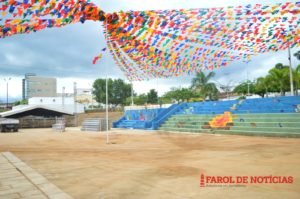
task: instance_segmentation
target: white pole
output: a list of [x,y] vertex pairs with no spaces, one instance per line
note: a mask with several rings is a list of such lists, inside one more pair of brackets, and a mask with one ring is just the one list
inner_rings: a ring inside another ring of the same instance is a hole
[[157,103],[159,106],[159,102],[158,91],[158,78],[156,79],[157,81],[156,82],[157,86],[156,84],[157,88]]
[[110,143],[109,142],[108,127],[109,123],[108,125],[108,85],[107,70],[107,61],[106,63],[106,144]]
[[[107,56],[105,56],[105,62],[106,78],[106,144],[109,144],[109,134],[108,130],[109,128],[108,124],[109,126],[108,121],[108,77],[107,62]],[[106,30],[107,32],[107,21],[106,23]],[[105,34],[105,38],[107,41],[106,33]]]
[[[249,76],[248,67],[247,69],[247,95],[250,96],[250,89],[249,80]],[[247,65],[248,66],[248,62]]]
[[10,77],[8,78],[4,78],[4,81],[6,81],[6,109],[8,109],[8,91],[9,93],[8,88],[8,82],[12,79]]
[[93,86],[91,89],[91,99],[92,111],[94,109],[93,96]]
[[77,126],[77,106],[76,102],[77,94],[77,84],[78,83],[74,82],[74,110],[75,122],[75,126]]
[[77,112],[77,106],[76,102],[77,94],[77,84],[78,83],[74,82],[74,114],[78,113]]
[[65,106],[65,87],[62,87],[62,107],[64,110]]
[[134,104],[133,97],[133,82],[131,80],[131,106],[132,108]]
[[290,46],[288,46],[288,54],[289,58],[288,56],[289,61],[289,65],[290,79],[290,84],[291,96],[294,96],[294,92],[293,79],[292,68],[291,55]]

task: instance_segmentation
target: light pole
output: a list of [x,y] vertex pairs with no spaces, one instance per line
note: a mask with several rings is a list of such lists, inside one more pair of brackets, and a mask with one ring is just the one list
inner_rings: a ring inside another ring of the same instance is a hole
[[75,120],[75,125],[77,128],[78,123],[77,125],[77,105],[76,101],[77,97],[77,83],[75,82],[73,83],[74,97],[73,95],[74,101],[74,111],[73,109]]
[[65,106],[65,88],[63,85],[62,90],[62,107],[64,110]]
[[249,59],[242,62],[246,63],[247,67],[246,73],[247,81],[247,96],[250,96],[250,84],[249,75],[248,66],[250,65],[248,65],[250,61]]
[[231,79],[226,83],[228,84],[222,84],[219,82],[215,80],[214,80],[216,83],[220,88],[221,89],[225,92],[226,92],[226,97],[229,101],[230,98],[229,95],[229,91],[230,93],[231,89],[233,86],[230,85],[235,82]]
[[87,104],[87,108],[91,107],[92,111],[94,109],[93,98],[93,85],[92,85],[89,83],[88,83],[91,94],[90,92],[90,100],[88,100]]
[[294,92],[293,79],[292,68],[291,55],[290,46],[288,46],[288,54],[289,58],[288,56],[289,62],[289,66],[290,80],[290,86],[291,96],[294,96]]
[[133,95],[133,81],[131,81],[131,108],[132,108],[134,104]]
[[250,82],[249,77],[249,73],[247,68],[247,96],[250,96],[250,83],[249,80]]
[[6,109],[8,109],[8,82],[12,79],[10,77],[8,78],[4,78],[4,81],[6,81]]
[[[107,64],[108,60],[108,56],[105,56],[105,65],[106,81],[106,144],[109,144],[109,125],[108,116],[109,118],[108,113],[108,65],[107,67],[108,63]],[[105,31],[107,31],[107,18],[106,20],[105,27]],[[107,42],[107,33],[104,33],[105,39]]]

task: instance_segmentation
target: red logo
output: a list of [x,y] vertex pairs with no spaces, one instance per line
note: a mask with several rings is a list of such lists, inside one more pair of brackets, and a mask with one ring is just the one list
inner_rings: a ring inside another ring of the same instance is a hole
[[293,176],[271,176],[273,175],[265,176],[212,176],[201,174],[200,179],[200,187],[246,187],[246,185],[255,184],[293,184],[294,180]]
[[200,187],[205,187],[205,183],[204,174],[201,174],[200,185]]

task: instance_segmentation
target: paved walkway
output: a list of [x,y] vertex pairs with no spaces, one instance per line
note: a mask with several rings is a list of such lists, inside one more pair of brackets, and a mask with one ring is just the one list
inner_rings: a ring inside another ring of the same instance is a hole
[[44,177],[31,168],[19,159],[13,154],[9,152],[0,153],[0,199],[18,199],[22,198],[35,199],[45,199],[49,198],[58,199],[70,199],[72,198],[57,187],[51,183]]

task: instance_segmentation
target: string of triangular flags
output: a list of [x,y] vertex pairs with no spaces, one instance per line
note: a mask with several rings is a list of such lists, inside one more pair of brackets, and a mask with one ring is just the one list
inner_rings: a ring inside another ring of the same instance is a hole
[[[232,62],[240,60],[250,60],[252,56],[261,53],[272,52],[300,46],[300,2],[293,3],[289,2],[270,5],[262,5],[258,4],[232,7],[170,10],[134,11],[111,13],[105,13],[88,0],[0,0],[0,7],[0,38],[20,34],[38,31],[46,28],[59,27],[78,22],[83,23],[87,20],[102,21],[108,49],[117,63],[128,79],[133,80],[141,80],[162,77],[166,78],[175,76],[190,75],[202,70],[210,70],[228,66]],[[93,64],[102,57],[101,53],[93,59]]]

